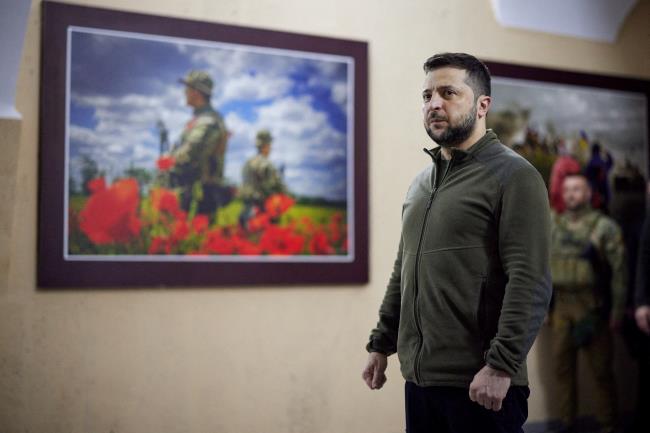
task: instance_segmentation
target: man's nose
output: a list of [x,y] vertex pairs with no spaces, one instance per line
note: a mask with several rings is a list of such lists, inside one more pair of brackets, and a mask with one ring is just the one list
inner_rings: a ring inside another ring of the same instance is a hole
[[438,95],[434,94],[428,102],[428,110],[435,111],[440,110],[442,107],[442,99]]

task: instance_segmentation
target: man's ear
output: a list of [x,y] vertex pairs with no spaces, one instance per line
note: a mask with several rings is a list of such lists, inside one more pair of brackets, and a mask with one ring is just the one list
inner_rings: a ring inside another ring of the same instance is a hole
[[491,103],[491,96],[481,95],[477,100],[477,114],[479,119],[486,117],[487,114],[489,110]]

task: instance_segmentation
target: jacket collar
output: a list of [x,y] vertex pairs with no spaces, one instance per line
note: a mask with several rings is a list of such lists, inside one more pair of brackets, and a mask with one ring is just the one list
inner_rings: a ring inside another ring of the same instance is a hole
[[[483,137],[482,137],[475,143],[466,150],[462,150],[454,148],[452,150],[452,154],[456,161],[462,161],[477,154],[493,142],[498,141],[498,138],[492,129],[488,129]],[[428,154],[436,164],[441,158],[441,151],[442,147],[440,146],[431,149],[423,148],[424,152]]]

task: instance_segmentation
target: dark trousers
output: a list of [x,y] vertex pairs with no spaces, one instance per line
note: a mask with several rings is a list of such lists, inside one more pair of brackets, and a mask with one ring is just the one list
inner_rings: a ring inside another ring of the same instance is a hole
[[406,421],[406,433],[523,433],[522,427],[528,416],[528,410],[527,399],[530,393],[528,387],[511,386],[502,404],[502,409],[497,412],[483,408],[477,403],[471,401],[469,397],[469,390],[464,388],[439,386],[427,387],[421,387],[407,381],[405,387]]

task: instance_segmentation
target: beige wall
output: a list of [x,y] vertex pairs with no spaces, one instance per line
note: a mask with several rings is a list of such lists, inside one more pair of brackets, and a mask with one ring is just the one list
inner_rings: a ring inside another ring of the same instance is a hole
[[[2,203],[13,207],[13,223],[5,211],[0,214],[0,226],[12,224],[11,243],[0,246],[11,257],[6,290],[0,286],[0,432],[86,433],[221,432],[391,433],[403,431],[402,382],[395,359],[391,359],[388,384],[382,391],[369,392],[360,380],[367,334],[374,322],[398,239],[401,202],[411,177],[428,162],[420,147],[429,142],[420,125],[418,96],[422,78],[421,65],[426,56],[438,51],[466,51],[486,59],[599,73],[650,78],[650,42],[647,27],[650,16],[650,2],[642,1],[627,21],[617,43],[609,45],[498,27],[487,0],[438,1],[432,0],[330,0],[240,1],[175,0],[78,0],[81,4],[320,35],[369,41],[370,101],[370,284],[359,287],[164,289],[37,291],[35,287],[39,58],[39,1],[33,1],[18,88],[17,107],[24,117],[17,157],[17,174],[0,173],[15,178],[15,200]],[[547,387],[549,358],[544,340],[531,353],[531,420],[542,420],[554,416]],[[0,138],[16,134],[15,127],[0,122]],[[3,182],[0,197],[11,197],[12,182]],[[2,281],[6,280],[6,267],[0,267]]]

